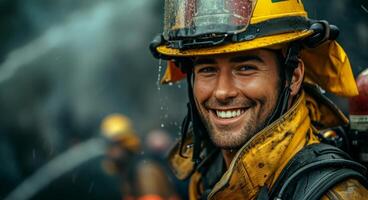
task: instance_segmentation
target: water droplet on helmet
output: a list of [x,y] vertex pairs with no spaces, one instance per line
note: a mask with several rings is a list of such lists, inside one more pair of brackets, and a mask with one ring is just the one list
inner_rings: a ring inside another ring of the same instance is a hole
[[253,40],[255,37],[255,35],[248,35],[243,39],[248,40]]

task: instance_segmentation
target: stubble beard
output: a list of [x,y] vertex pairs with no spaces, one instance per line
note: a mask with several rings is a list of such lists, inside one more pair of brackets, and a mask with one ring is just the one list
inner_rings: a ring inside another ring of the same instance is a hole
[[[198,102],[196,102],[197,109],[202,122],[207,131],[210,138],[214,145],[222,149],[227,150],[236,150],[240,148],[267,125],[267,123],[273,112],[276,106],[276,102],[272,103],[274,105],[266,105],[266,100],[264,99],[260,100],[260,109],[256,109],[257,105],[254,101],[247,99],[234,99],[230,101],[226,102],[219,102],[213,99],[210,99],[202,104],[200,107]],[[234,127],[230,126],[217,127],[211,122],[207,108],[215,107],[218,105],[225,106],[236,105],[248,108],[244,114],[247,119],[243,121],[243,126],[238,130],[233,130]],[[267,109],[266,113],[261,111]]]
[[200,114],[206,128],[208,132],[210,138],[213,143],[218,147],[225,150],[235,150],[239,149],[246,143],[255,135],[266,126],[266,122],[267,122],[271,115],[270,113],[264,120],[257,122],[255,115],[247,121],[238,133],[234,133],[231,127],[224,127],[219,130],[210,122],[208,118]]

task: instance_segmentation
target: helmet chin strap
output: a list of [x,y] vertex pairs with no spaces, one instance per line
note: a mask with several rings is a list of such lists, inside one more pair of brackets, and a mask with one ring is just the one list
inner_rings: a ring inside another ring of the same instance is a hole
[[275,109],[267,121],[268,122],[264,125],[266,126],[270,125],[272,123],[282,116],[284,114],[285,114],[288,109],[290,95],[291,89],[290,87],[293,74],[294,70],[298,67],[299,61],[299,53],[301,48],[301,44],[299,42],[295,42],[290,44],[288,48],[286,57],[283,62],[281,68],[284,68],[284,77],[282,77],[281,82],[281,92],[280,92],[278,97],[277,102]]
[[279,94],[276,107],[275,108],[275,109],[265,125],[266,126],[270,125],[273,122],[280,117],[285,113],[287,109],[288,101],[290,94],[290,87],[286,85],[288,84],[283,83],[284,86],[281,93]]
[[204,136],[208,134],[207,133],[202,121],[199,116],[199,115],[195,101],[193,91],[192,82],[193,72],[190,70],[187,74],[188,93],[189,97],[190,112],[192,121],[193,133],[193,161],[197,166],[201,161],[200,155],[202,147],[201,149],[201,147],[202,143],[205,138]]
[[[182,123],[181,136],[181,143],[179,149],[179,156],[186,157],[182,154],[184,146],[184,142],[188,134],[189,126],[191,122],[193,130],[193,155],[192,159],[197,167],[202,160],[200,156],[202,148],[207,148],[203,145],[205,145],[206,136],[208,136],[207,132],[200,118],[195,101],[193,91],[192,81],[193,75],[192,68],[187,66],[185,67],[187,68],[181,67],[182,70],[186,69],[185,72],[187,75],[187,88],[189,101],[187,104],[187,110],[188,108],[187,114],[184,119]],[[190,63],[185,63],[188,64]]]

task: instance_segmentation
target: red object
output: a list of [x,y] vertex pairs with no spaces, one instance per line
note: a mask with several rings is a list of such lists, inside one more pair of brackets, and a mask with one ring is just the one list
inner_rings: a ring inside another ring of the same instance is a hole
[[350,127],[351,129],[361,131],[368,131],[368,69],[365,69],[358,77],[356,81],[359,93],[359,95],[351,98],[349,100],[349,109]]
[[145,195],[137,198],[137,200],[164,200],[164,198],[158,195],[152,194],[150,195]]
[[359,93],[359,95],[351,98],[349,100],[349,111],[350,115],[368,115],[368,69],[365,69],[358,77],[356,81]]

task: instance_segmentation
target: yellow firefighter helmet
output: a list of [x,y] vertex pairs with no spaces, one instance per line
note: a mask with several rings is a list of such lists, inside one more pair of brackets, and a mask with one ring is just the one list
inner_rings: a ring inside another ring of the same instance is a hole
[[244,51],[260,48],[267,48],[278,49],[286,47],[293,41],[303,41],[303,47],[300,54],[305,66],[305,82],[317,84],[327,91],[343,96],[353,96],[358,93],[348,58],[344,50],[335,40],[338,34],[334,26],[330,25],[325,21],[318,21],[309,19],[301,0],[165,0],[165,16],[163,33],[152,42],[150,47],[152,52],[156,57],[168,60],[168,66],[161,83],[175,82],[181,80],[185,75],[175,64],[173,60],[187,57],[211,55]]
[[119,114],[111,114],[104,118],[101,124],[101,131],[104,137],[105,137],[111,141],[117,143],[122,147],[130,151],[134,152],[138,152],[140,148],[140,140],[136,133],[135,132],[132,126],[132,124],[129,118],[123,115]]

